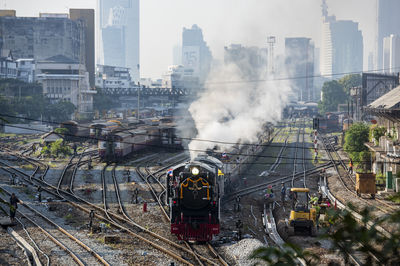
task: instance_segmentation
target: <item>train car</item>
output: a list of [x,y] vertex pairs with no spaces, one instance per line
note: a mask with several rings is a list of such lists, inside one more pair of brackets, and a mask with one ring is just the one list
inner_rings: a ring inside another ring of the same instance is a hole
[[204,242],[212,240],[213,236],[218,235],[220,231],[220,198],[222,197],[223,189],[224,177],[221,171],[222,167],[222,163],[216,159],[208,156],[203,156],[189,162],[178,165],[168,170],[166,179],[167,193],[166,201],[170,208],[171,226],[171,233],[176,235],[180,240]]
[[98,141],[98,153],[100,157],[104,160],[109,161],[118,161],[136,151],[137,151],[154,146],[159,139],[158,129],[155,127],[142,127],[140,128],[120,131],[112,132],[104,137],[105,138]]
[[115,130],[117,130],[121,128],[121,123],[118,121],[108,121],[106,122],[99,122],[90,124],[90,137],[95,138],[100,138],[105,136],[111,132]]
[[66,128],[68,131],[65,136],[66,139],[72,141],[79,141],[81,140],[86,141],[89,136],[89,130],[88,125],[83,124],[79,124],[78,122],[71,120],[60,123],[60,128]]

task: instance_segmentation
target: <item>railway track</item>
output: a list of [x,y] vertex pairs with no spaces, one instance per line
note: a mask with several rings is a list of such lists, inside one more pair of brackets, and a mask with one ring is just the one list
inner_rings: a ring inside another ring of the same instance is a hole
[[[369,206],[380,210],[385,214],[390,213],[398,209],[394,207],[380,199],[372,199],[368,200],[361,197],[358,197],[355,191],[355,181],[349,173],[347,167],[335,148],[329,140],[328,142],[326,137],[322,137],[322,142],[327,154],[329,158],[332,162],[339,162],[339,166],[341,166],[345,173],[343,174],[335,163],[335,171],[338,173],[337,176],[339,178],[340,182],[347,192],[351,194],[352,197],[356,198],[367,206]],[[345,199],[338,197],[343,202],[345,202]],[[377,201],[380,204],[376,204]],[[334,155],[336,158],[335,160]]]
[[[184,255],[178,255],[171,251],[171,247],[175,248],[187,254],[191,255],[194,252],[153,232],[125,217],[111,212],[104,212],[104,209],[81,198],[70,192],[58,188],[40,179],[34,178],[34,182],[39,182],[35,186],[41,185],[45,191],[67,202],[76,208],[89,214],[91,208],[105,214],[105,217],[95,213],[95,218],[102,220],[134,237],[148,244],[156,249],[186,265],[195,265],[187,260]],[[171,246],[168,249],[158,244],[159,240]],[[17,169],[15,169],[25,176],[27,181],[29,181],[29,177],[30,176]],[[153,240],[148,240],[149,236],[153,237]],[[89,206],[86,208],[81,205]],[[144,235],[139,235],[140,232]],[[208,259],[203,257],[206,261]]]
[[[97,264],[110,265],[105,259],[84,243],[72,234],[42,213],[35,208],[30,206],[30,204],[23,202],[20,207],[17,211],[21,216],[36,227],[48,237],[52,241],[59,247],[63,250],[79,265],[93,265]],[[6,189],[5,187],[1,187],[4,192],[10,196],[11,192]],[[44,228],[43,224],[46,224],[46,228]],[[50,231],[49,227],[51,227],[51,234]]]

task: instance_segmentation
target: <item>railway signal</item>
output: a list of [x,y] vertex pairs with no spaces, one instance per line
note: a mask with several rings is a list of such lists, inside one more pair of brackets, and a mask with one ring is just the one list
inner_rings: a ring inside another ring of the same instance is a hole
[[314,130],[318,130],[319,128],[319,118],[313,118],[313,128]]

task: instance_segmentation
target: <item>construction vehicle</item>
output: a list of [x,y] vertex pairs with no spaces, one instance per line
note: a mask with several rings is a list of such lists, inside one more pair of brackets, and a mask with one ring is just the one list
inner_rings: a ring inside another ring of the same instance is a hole
[[301,232],[307,232],[313,236],[316,234],[316,209],[309,206],[309,188],[291,188],[292,200],[292,209],[290,213],[289,224],[293,229],[295,235]]

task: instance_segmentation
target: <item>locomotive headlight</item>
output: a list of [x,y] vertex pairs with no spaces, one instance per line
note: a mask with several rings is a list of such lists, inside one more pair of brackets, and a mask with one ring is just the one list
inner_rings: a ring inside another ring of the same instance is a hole
[[193,167],[191,171],[193,175],[198,175],[200,171],[199,170],[197,167]]

